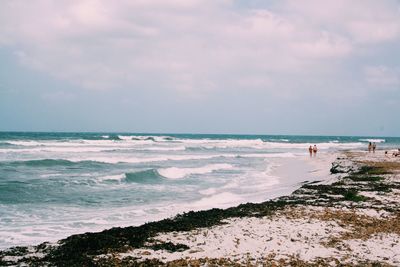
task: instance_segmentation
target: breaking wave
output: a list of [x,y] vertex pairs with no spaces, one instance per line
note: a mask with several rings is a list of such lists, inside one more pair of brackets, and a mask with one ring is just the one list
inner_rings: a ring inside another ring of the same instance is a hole
[[148,170],[140,171],[136,172],[128,173],[125,174],[125,179],[123,179],[127,182],[131,182],[143,184],[151,184],[161,182],[162,178],[158,173],[156,169],[150,169]]
[[165,168],[159,169],[157,170],[160,175],[166,178],[173,179],[180,179],[193,174],[204,174],[211,173],[218,170],[223,170],[232,169],[233,167],[232,165],[228,164],[212,164],[201,167],[195,168],[179,168],[175,167]]
[[376,139],[370,138],[372,139],[366,138],[364,139],[359,139],[359,141],[368,142],[382,143],[386,141],[385,139]]

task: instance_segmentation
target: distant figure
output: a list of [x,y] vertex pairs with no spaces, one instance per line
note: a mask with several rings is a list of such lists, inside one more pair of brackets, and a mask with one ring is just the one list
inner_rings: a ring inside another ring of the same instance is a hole
[[393,152],[393,154],[391,154],[395,157],[400,156],[400,149],[399,147],[398,152]]
[[368,147],[368,151],[371,152],[372,148],[372,144],[373,143],[369,142]]
[[311,145],[310,144],[308,151],[309,149],[310,157],[312,157],[313,149]]
[[314,156],[316,156],[318,150],[316,144],[315,146],[314,144],[313,149]]
[[376,144],[375,141],[372,145],[372,148],[374,154],[376,149]]

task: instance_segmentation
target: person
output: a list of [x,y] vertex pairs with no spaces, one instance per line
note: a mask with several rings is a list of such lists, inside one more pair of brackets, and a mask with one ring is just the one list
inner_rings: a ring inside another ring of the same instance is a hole
[[317,152],[317,149],[318,151],[316,144],[315,146],[314,144],[313,149],[314,156],[316,156]]
[[313,149],[311,145],[310,145],[308,150],[309,150],[310,157],[312,157]]
[[372,144],[373,143],[369,142],[368,147],[368,151],[371,152],[372,148]]
[[372,148],[374,154],[376,149],[376,144],[375,141],[372,145]]

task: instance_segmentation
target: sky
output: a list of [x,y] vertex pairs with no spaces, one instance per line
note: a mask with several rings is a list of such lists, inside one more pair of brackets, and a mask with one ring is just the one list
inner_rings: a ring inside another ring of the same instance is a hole
[[279,1],[237,0],[135,0],[104,1],[88,0],[34,0],[30,1],[2,0],[0,4],[0,131],[68,131],[166,133],[290,134],[323,135],[400,136],[400,0],[326,0]]

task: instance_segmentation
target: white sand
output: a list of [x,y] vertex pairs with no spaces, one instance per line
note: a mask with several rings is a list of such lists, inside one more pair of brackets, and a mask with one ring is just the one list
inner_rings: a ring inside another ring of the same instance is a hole
[[[382,261],[395,265],[400,265],[400,236],[393,234],[383,234],[375,235],[369,239],[365,240],[356,239],[344,240],[342,244],[331,247],[325,244],[332,238],[339,238],[340,234],[350,230],[344,228],[334,221],[302,218],[290,219],[277,213],[274,217],[254,218],[238,218],[226,220],[227,224],[210,228],[203,228],[187,232],[176,232],[159,235],[155,237],[155,243],[162,242],[171,242],[175,244],[185,244],[191,248],[187,251],[171,253],[165,250],[137,249],[127,253],[118,254],[122,258],[131,256],[143,259],[149,259],[156,258],[166,262],[178,259],[219,258],[223,257],[231,259],[239,263],[249,263],[256,264],[261,262],[271,254],[275,254],[275,259],[286,258],[293,256],[302,260],[311,262],[319,257],[326,258],[340,259],[342,262],[353,263],[357,262],[361,259],[367,259],[373,261]],[[321,212],[322,208],[305,207],[308,213]],[[375,216],[383,217],[383,215],[367,211]],[[361,213],[362,209],[357,211]]]

